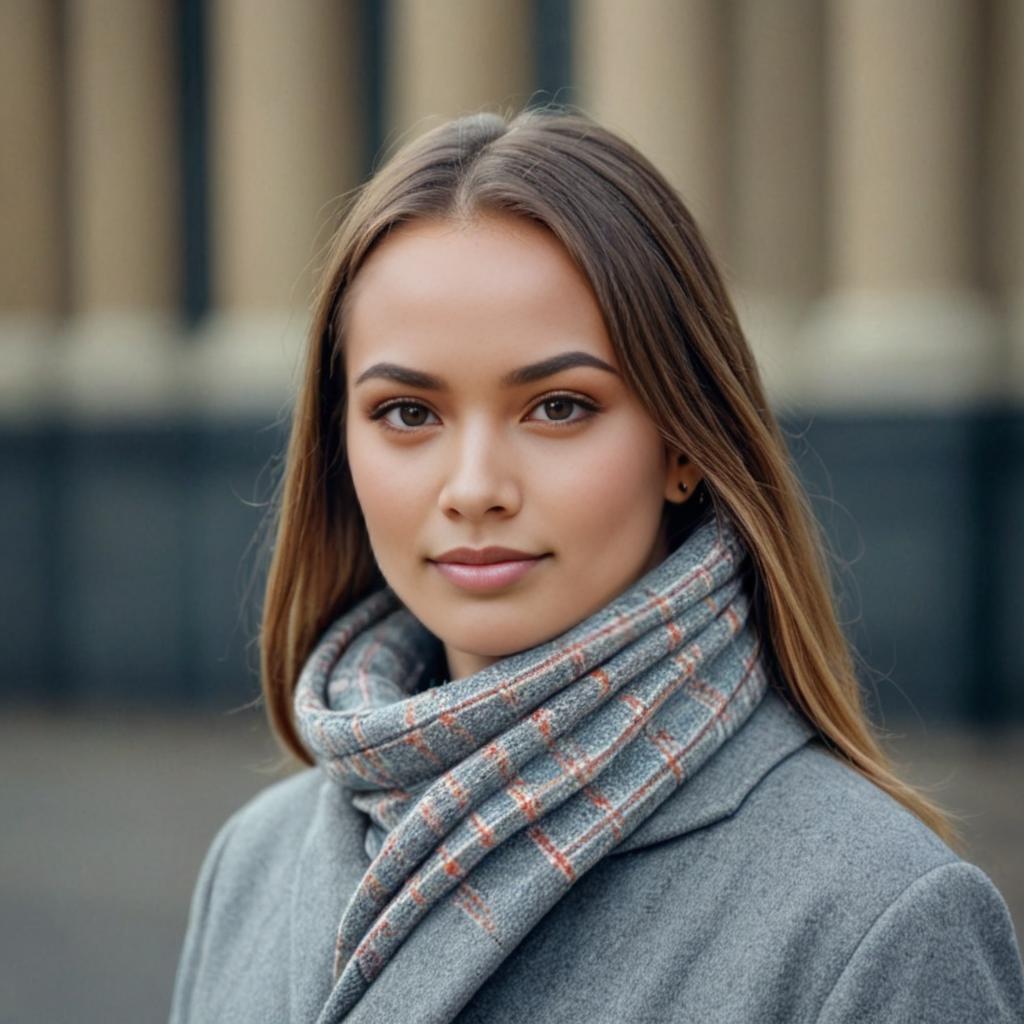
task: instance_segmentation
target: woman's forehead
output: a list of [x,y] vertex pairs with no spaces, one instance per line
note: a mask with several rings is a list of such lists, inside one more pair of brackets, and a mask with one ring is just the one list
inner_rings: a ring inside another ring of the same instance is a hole
[[555,281],[589,290],[589,284],[556,236],[540,224],[508,214],[485,214],[470,220],[422,219],[399,225],[377,244],[356,275],[350,287],[350,303],[362,303],[365,292],[384,304],[395,300],[468,299],[474,289],[487,295],[540,294],[552,290]]
[[348,358],[357,362],[382,358],[385,351],[409,357],[421,354],[450,359],[475,358],[507,352],[519,356],[515,364],[545,357],[566,349],[582,349],[614,364],[614,355],[598,302],[587,280],[549,230],[517,217],[490,218],[468,224],[426,221],[403,225],[380,244],[357,275],[347,302],[345,335]]

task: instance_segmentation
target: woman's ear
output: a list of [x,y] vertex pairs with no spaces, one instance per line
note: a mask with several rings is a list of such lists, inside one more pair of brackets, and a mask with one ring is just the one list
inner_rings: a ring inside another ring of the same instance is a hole
[[681,504],[689,500],[693,495],[703,477],[703,473],[691,461],[687,455],[672,451],[669,455],[665,486],[665,499],[675,504]]

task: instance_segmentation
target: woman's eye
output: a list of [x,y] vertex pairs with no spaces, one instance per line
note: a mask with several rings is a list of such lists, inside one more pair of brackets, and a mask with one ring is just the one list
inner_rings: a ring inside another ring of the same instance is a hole
[[[542,422],[566,424],[579,422],[588,418],[598,410],[594,404],[569,395],[551,396],[541,401],[534,409],[543,410],[548,418]],[[585,414],[574,417],[571,415],[573,405],[583,410]]]
[[413,402],[397,402],[392,404],[383,406],[374,411],[371,418],[375,420],[380,420],[387,428],[401,432],[407,432],[425,425],[425,417],[432,415],[431,411],[421,404]]
[[[371,413],[371,420],[379,420],[384,428],[398,432],[410,433],[421,427],[433,425],[427,418],[436,415],[421,403],[413,401],[394,401],[382,405]],[[572,425],[587,419],[599,410],[593,403],[571,395],[555,395],[542,400],[533,407],[533,411],[542,411],[545,415],[538,421],[554,425]],[[573,416],[574,406],[583,411],[582,415]]]

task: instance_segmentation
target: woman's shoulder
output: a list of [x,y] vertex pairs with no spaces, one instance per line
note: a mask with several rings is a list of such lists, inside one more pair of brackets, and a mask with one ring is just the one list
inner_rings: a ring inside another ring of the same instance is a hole
[[315,767],[306,767],[269,783],[257,792],[229,816],[222,827],[224,831],[243,833],[257,842],[261,837],[274,838],[281,827],[308,817],[316,803],[324,778],[322,771]]
[[273,854],[275,858],[287,852],[279,848],[299,839],[302,824],[309,821],[316,805],[323,780],[322,772],[314,768],[306,768],[269,783],[229,815],[215,834],[205,858],[221,860],[228,851],[232,859],[244,857],[266,861],[268,854]]
[[[861,1019],[912,1020],[1024,1020],[1024,984],[1019,947],[1006,903],[987,873],[961,857],[908,809],[814,739],[781,760],[752,787],[732,814],[681,839],[675,852],[666,844],[658,871],[683,882],[688,900],[710,874],[707,909],[719,904],[723,891],[740,894],[721,939],[747,957],[754,934],[770,948],[783,948],[794,965],[814,964],[805,981],[808,987],[824,985],[819,1022]],[[712,863],[712,873],[698,869]]]
[[[287,922],[291,909],[296,871],[323,811],[324,775],[312,767],[270,783],[230,815],[218,829],[203,858],[190,903],[186,933],[177,971],[170,1019],[172,1024],[195,1019],[235,1020],[240,1019],[238,1005],[225,989],[225,979],[246,979],[247,993],[274,1019],[275,1000],[287,999]],[[268,941],[260,945],[253,938],[269,919],[281,923],[267,932]]]
[[849,924],[846,940],[836,950],[835,981],[818,1017],[821,1023],[856,1019],[1024,1021],[1024,979],[1018,942],[1006,902],[989,876],[978,866],[964,859],[907,808],[815,740],[772,771],[751,794],[747,812],[750,830],[765,840],[771,832],[771,819],[786,832],[774,842],[800,872],[804,909],[840,905]]
[[192,913],[208,913],[212,901],[222,903],[246,894],[247,900],[267,888],[254,889],[251,883],[255,877],[271,883],[293,863],[313,819],[323,782],[323,774],[310,767],[270,783],[231,813],[215,833],[205,853],[198,875],[193,901],[201,904]]
[[720,862],[756,882],[760,880],[786,892],[790,907],[822,905],[845,907],[843,917],[858,925],[879,915],[913,885],[939,885],[952,895],[960,891],[970,900],[989,890],[1002,902],[988,875],[962,857],[912,812],[814,738],[775,765],[747,793],[734,812],[692,837],[698,845],[713,847]]
[[876,872],[888,865],[904,873],[925,870],[958,858],[957,854],[929,827],[900,802],[829,749],[815,737],[769,771],[749,793],[737,813],[737,823],[769,842],[785,842],[794,854],[814,855],[828,849],[847,866],[859,861],[870,861]]

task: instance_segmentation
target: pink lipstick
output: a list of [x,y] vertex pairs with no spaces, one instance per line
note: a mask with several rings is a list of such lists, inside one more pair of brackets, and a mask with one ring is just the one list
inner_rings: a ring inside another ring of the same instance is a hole
[[515,549],[493,546],[477,550],[463,547],[452,549],[431,561],[444,576],[456,585],[472,592],[485,592],[502,588],[526,575],[547,554],[535,555]]

